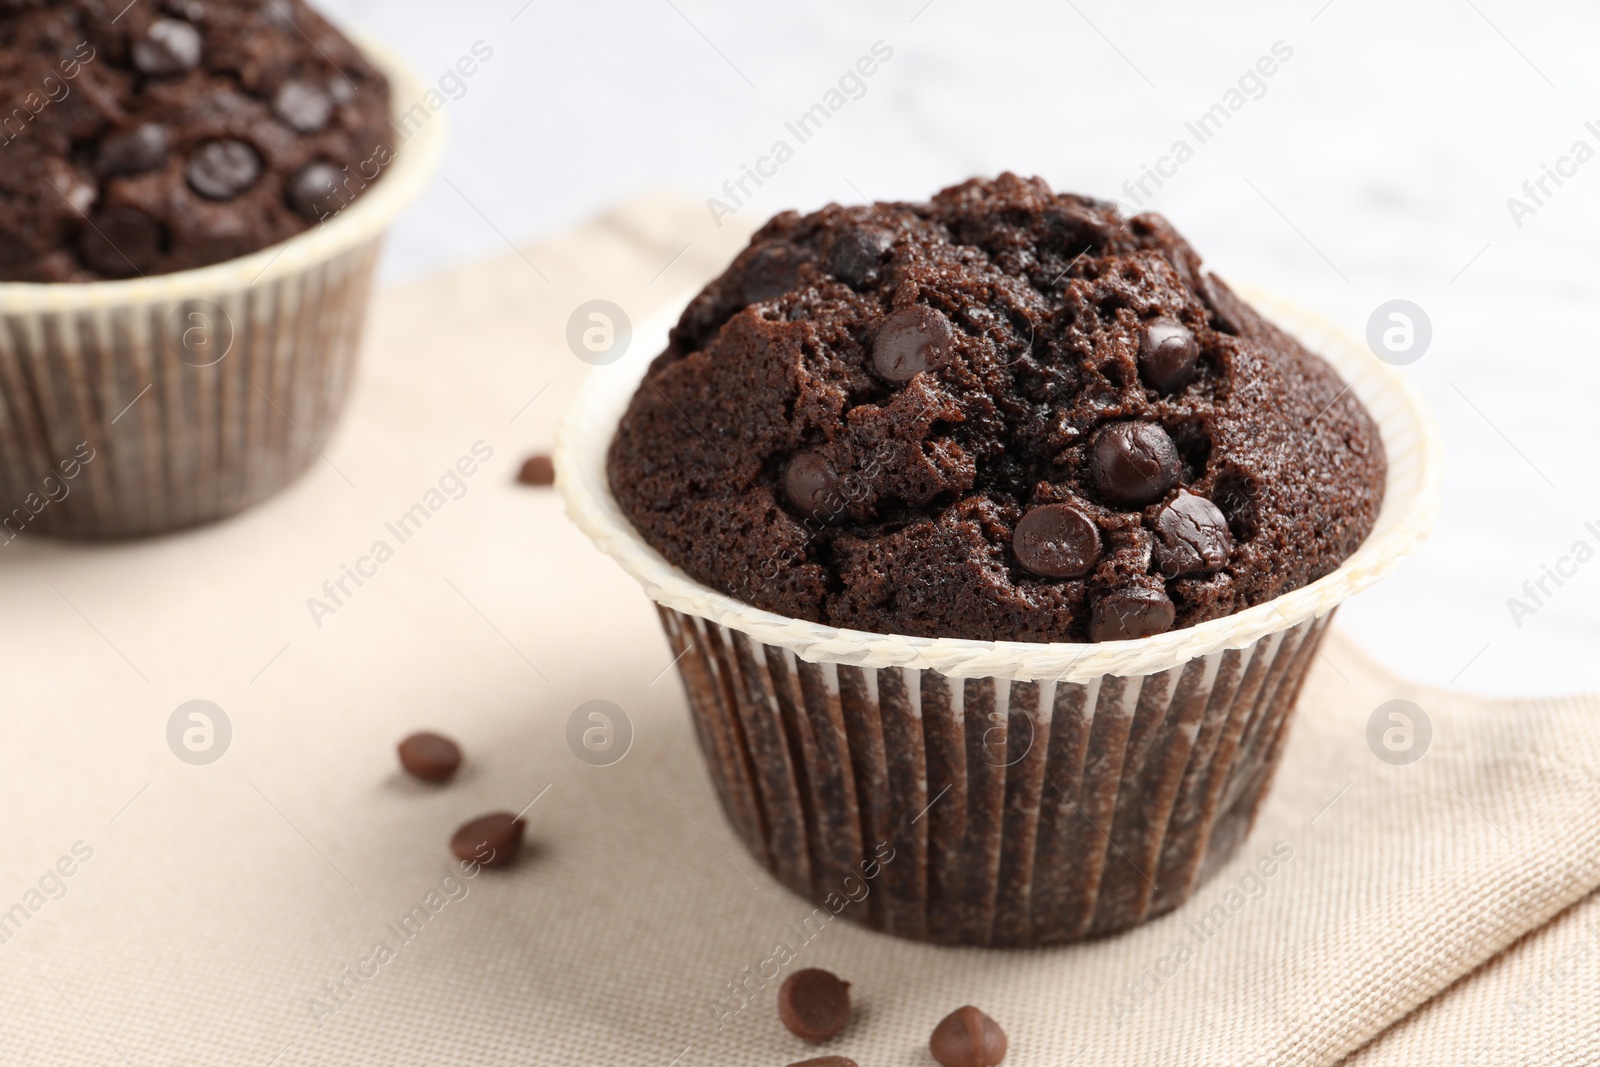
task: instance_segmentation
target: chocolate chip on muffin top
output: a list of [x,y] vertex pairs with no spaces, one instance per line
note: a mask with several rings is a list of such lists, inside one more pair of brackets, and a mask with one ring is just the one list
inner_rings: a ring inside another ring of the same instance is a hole
[[374,182],[391,159],[388,82],[352,44],[300,0],[55,0],[0,0],[0,281],[75,282],[166,273],[242,256],[290,238],[341,210]]
[[696,579],[759,607],[796,618],[876,632],[989,640],[1094,641],[1138,638],[1229,614],[1304,585],[1334,570],[1370,532],[1383,496],[1386,466],[1381,437],[1367,412],[1330,367],[1235,296],[1160,215],[1121,217],[1113,204],[1050,190],[1043,181],[1007,174],[946,189],[928,203],[884,203],[777,215],[687,308],[622,419],[608,457],[611,489],[643,538]]

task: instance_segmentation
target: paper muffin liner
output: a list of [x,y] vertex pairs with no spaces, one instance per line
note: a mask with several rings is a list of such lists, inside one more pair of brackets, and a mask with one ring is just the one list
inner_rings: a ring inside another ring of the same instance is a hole
[[1093,644],[966,641],[855,632],[760,611],[694,581],[645,543],[622,514],[609,489],[605,458],[614,430],[655,350],[592,374],[562,426],[556,455],[557,481],[574,521],[642,583],[660,612],[720,803],[751,854],[785,885],[822,906],[870,890],[843,914],[895,935],[949,944],[1020,946],[1060,943],[1121,930],[1179,906],[1246,838],[1277,766],[1294,704],[1337,605],[1390,570],[1426,538],[1437,512],[1442,453],[1434,422],[1409,382],[1331,324],[1270,296],[1245,289],[1245,298],[1332,363],[1375,418],[1389,458],[1385,500],[1371,534],[1337,570],[1312,584],[1228,617],[1143,639]]
[[851,917],[891,934],[945,943],[1006,946],[1050,944],[1121,930],[1174,908],[1245,839],[1278,761],[1285,725],[1332,613],[1259,639],[1246,648],[1217,652],[1142,678],[1106,675],[1088,683],[947,677],[938,671],[811,662],[703,618],[660,608],[723,810],[751,853],[785,885],[820,904],[872,884]]
[[[392,221],[426,185],[442,153],[445,117],[435,114],[409,132],[378,180],[331,220],[276,246],[213,266],[147,278],[79,284],[0,283],[0,545],[25,532],[92,538],[150,535],[227,516],[266,498],[292,482],[320,456],[341,413],[350,388],[381,240]],[[426,90],[406,65],[376,44],[360,41],[363,51],[388,76],[397,123]]]

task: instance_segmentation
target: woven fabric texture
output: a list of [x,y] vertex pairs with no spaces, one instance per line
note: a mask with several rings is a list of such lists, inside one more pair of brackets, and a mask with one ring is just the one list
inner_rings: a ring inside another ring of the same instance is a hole
[[[513,484],[522,456],[549,447],[560,410],[586,369],[565,342],[572,309],[603,297],[639,321],[721,267],[742,235],[712,226],[700,205],[662,194],[634,202],[569,236],[379,296],[346,422],[306,477],[282,496],[231,521],[158,540],[95,547],[21,538],[0,548],[0,645],[8,735],[0,755],[0,1063],[21,1065],[591,1064],[595,1067],[781,1065],[817,1055],[776,1023],[774,970],[826,966],[854,983],[856,1015],[827,1051],[872,1067],[925,1065],[926,1036],[948,1010],[979,1004],[1010,1034],[1009,1065],[1069,1065],[1596,1064],[1600,1008],[1600,700],[1489,701],[1416,688],[1383,673],[1333,629],[1308,680],[1271,797],[1237,855],[1176,912],[1121,936],[1045,951],[949,949],[898,941],[815,911],[752,861],[720,813],[654,610],[636,586],[565,521],[554,493]],[[452,829],[483,811],[527,809],[528,847],[514,868],[464,876],[445,850]],[[425,726],[459,738],[468,762],[450,786],[422,786],[397,772],[394,742]],[[609,767],[580,759],[569,739],[574,712],[590,700],[612,701],[631,727],[631,750]],[[175,708],[211,700],[230,724],[225,755],[204,766],[182,761],[167,740]],[[1380,758],[1389,701],[1408,700],[1422,758],[1403,766]]]

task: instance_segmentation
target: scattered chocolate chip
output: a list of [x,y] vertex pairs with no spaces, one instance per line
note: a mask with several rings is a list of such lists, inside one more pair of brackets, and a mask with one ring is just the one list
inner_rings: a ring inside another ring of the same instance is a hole
[[261,161],[255,150],[242,141],[225,139],[211,141],[201,146],[189,159],[185,172],[189,184],[201,195],[214,200],[226,200],[234,198],[251,187],[259,177],[262,169]]
[[119,176],[135,174],[155,169],[165,161],[169,148],[169,135],[166,127],[158,123],[149,122],[110,134],[101,141],[95,159],[95,170],[103,176]]
[[1226,563],[1232,547],[1232,540],[1226,516],[1216,505],[1206,498],[1180,490],[1176,497],[1158,512],[1155,519],[1157,538],[1153,554],[1160,574],[1168,579],[1216,570]]
[[131,53],[133,64],[141,73],[153,76],[173,75],[195,69],[201,61],[202,41],[199,30],[190,23],[180,19],[162,18],[151,23],[144,36],[133,43]]
[[841,510],[843,500],[840,494],[840,479],[833,467],[818,453],[807,451],[794,455],[785,468],[783,483],[784,492],[791,504],[807,518],[817,517],[825,521]]
[[520,468],[517,480],[519,484],[542,487],[553,485],[555,481],[555,470],[551,456],[540,454],[529,457]]
[[892,384],[904,383],[922,371],[936,369],[946,361],[951,350],[953,333],[949,320],[939,310],[923,305],[916,305],[894,313],[887,318],[876,334],[873,346],[873,363],[880,377]]
[[161,251],[163,230],[159,222],[133,207],[115,207],[92,219],[83,232],[80,248],[85,262],[93,269],[107,276],[120,278],[144,273],[152,268]]
[[1051,578],[1079,578],[1090,572],[1101,555],[1100,533],[1096,524],[1079,510],[1066,504],[1051,504],[1033,508],[1024,515],[1013,532],[1013,550],[1019,564],[1033,574]]
[[1138,357],[1140,376],[1148,387],[1164,393],[1174,392],[1188,383],[1194,375],[1199,349],[1195,336],[1186,326],[1170,318],[1158,318],[1146,324],[1141,335]]
[[808,967],[792,974],[781,985],[778,995],[778,1010],[780,1019],[785,1027],[804,1040],[815,1043],[829,1040],[843,1029],[850,1016],[849,984],[826,970]]
[[499,867],[510,865],[521,846],[525,823],[509,813],[498,812],[481,816],[466,823],[457,829],[450,842],[451,852],[463,862],[477,862],[486,867]]
[[800,266],[807,260],[806,254],[795,246],[781,242],[772,242],[758,249],[747,263],[741,286],[744,302],[753,303],[772,299],[784,294],[795,286]]
[[1160,425],[1149,422],[1125,421],[1107,425],[1097,432],[1091,444],[1090,474],[1096,490],[1108,503],[1130,507],[1142,507],[1161,499],[1178,481],[1180,474],[1179,456],[1171,439]]
[[1008,1045],[1006,1035],[995,1021],[979,1009],[969,1005],[957,1009],[944,1018],[933,1031],[929,1044],[929,1049],[934,1058],[945,1067],[994,1067],[1002,1062],[1007,1052]]
[[877,282],[881,261],[893,246],[893,235],[886,230],[873,227],[864,227],[847,231],[836,239],[830,251],[828,263],[829,272],[849,285],[859,288]]
[[801,1061],[788,1066],[791,1067],[858,1067],[858,1063],[847,1057],[836,1055],[830,1055]]
[[1090,639],[1095,642],[1137,639],[1165,632],[1171,627],[1175,617],[1174,605],[1164,592],[1132,586],[1107,593],[1095,602],[1091,612]]
[[343,172],[329,163],[320,161],[306,165],[295,173],[287,183],[286,198],[292,209],[303,217],[314,221],[324,219],[338,213],[345,203],[342,184]]
[[301,133],[314,133],[324,128],[333,114],[334,102],[331,96],[316,84],[301,80],[290,80],[283,83],[274,95],[272,105],[274,113],[287,124]]
[[425,781],[438,782],[446,781],[454,775],[462,761],[461,749],[454,741],[437,733],[429,732],[419,732],[409,736],[397,745],[400,763],[405,770],[415,777]]

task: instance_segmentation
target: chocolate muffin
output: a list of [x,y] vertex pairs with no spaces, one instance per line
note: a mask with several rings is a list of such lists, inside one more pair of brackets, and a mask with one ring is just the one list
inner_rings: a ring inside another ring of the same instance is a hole
[[1161,215],[1121,216],[1114,205],[1009,174],[950,187],[926,203],[883,203],[777,215],[687,308],[624,415],[607,455],[611,490],[643,539],[697,580],[758,607],[791,617],[882,634],[1070,643],[1138,638],[1228,615],[1305,585],[1333,571],[1370,533],[1383,498],[1387,461],[1374,421],[1332,368],[1233,294]]
[[379,178],[394,152],[389,143],[389,88],[385,79],[347,39],[298,0],[0,0],[0,281],[80,282],[173,272],[244,256],[287,239],[340,211]]

